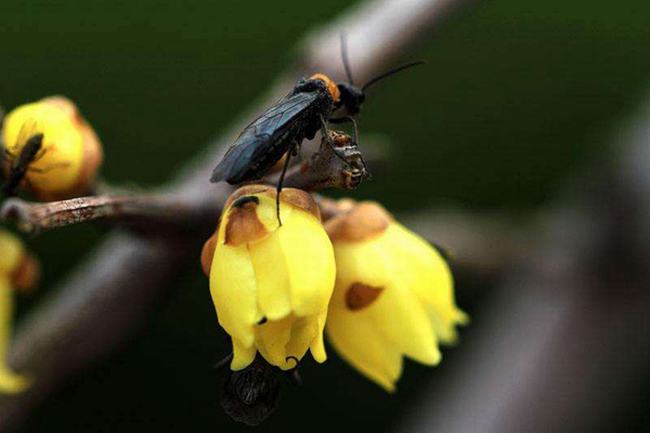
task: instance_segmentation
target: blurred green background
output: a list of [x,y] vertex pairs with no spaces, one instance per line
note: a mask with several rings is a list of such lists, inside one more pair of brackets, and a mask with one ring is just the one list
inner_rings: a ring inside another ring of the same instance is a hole
[[[378,198],[396,212],[428,206],[452,204],[479,210],[507,210],[523,216],[555,197],[567,179],[591,161],[616,154],[607,141],[618,122],[644,97],[650,70],[650,3],[626,0],[620,2],[492,0],[465,9],[438,28],[402,60],[423,59],[429,63],[374,88],[362,114],[362,131],[386,133],[394,143],[387,173],[362,186],[356,196]],[[313,3],[295,0],[278,2],[138,1],[41,1],[3,0],[0,9],[0,104],[8,108],[60,92],[76,101],[105,143],[106,161],[103,172],[109,182],[156,186],[245,109],[294,58],[296,42],[307,29],[341,13],[352,2],[341,0]],[[230,421],[217,404],[219,378],[210,365],[225,354],[224,335],[218,328],[205,279],[200,272],[198,259],[141,334],[123,350],[80,375],[34,416],[29,431],[140,431],[144,428],[162,431],[192,430],[235,431],[246,429]],[[398,394],[390,396],[352,371],[333,355],[324,367],[305,362],[303,388],[285,387],[279,411],[257,431],[328,431],[343,426],[385,432],[405,417],[423,389],[453,369],[455,353],[462,351],[462,345],[444,353],[445,361],[435,370],[408,363]],[[30,242],[44,262],[44,291],[56,284],[102,235],[102,230],[91,225],[51,232]],[[465,341],[473,339],[472,327],[480,326],[480,303],[490,293],[489,286],[477,290],[459,281],[459,304],[473,315],[473,324],[462,333]],[[39,300],[22,300],[21,315]],[[603,432],[622,427],[603,425]]]

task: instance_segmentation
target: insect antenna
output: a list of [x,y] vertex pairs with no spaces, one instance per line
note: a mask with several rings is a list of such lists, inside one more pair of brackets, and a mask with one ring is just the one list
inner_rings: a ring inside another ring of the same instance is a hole
[[341,51],[342,61],[348,80],[349,84],[354,84],[350,65],[349,61],[347,45],[347,37],[345,33],[341,33],[340,38],[340,47]]
[[363,92],[371,86],[380,81],[390,76],[414,66],[425,64],[425,61],[415,61],[417,62],[412,62],[395,68],[390,70],[375,77],[368,81],[361,89]]

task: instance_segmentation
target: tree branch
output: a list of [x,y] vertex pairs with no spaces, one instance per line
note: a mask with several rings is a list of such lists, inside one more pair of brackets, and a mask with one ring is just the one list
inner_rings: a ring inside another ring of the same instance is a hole
[[[18,228],[26,233],[37,234],[49,230],[86,222],[101,220],[126,226],[141,233],[166,235],[170,229],[190,230],[201,222],[202,214],[193,206],[177,194],[149,194],[133,195],[102,195],[76,198],[61,201],[42,203],[32,203],[16,198],[7,199],[0,209],[0,219],[15,222]],[[348,135],[330,130],[330,141],[323,139],[319,149],[306,161],[293,167],[285,178],[284,185],[314,192],[329,188],[334,188],[350,190],[356,188],[360,182],[368,177],[365,164],[357,146]],[[279,175],[274,175],[268,182],[277,185]]]
[[[133,333],[136,326],[169,288],[187,260],[194,260],[200,250],[200,242],[209,236],[209,229],[202,226],[182,237],[155,236],[144,239],[120,233],[111,234],[96,250],[91,259],[80,264],[78,270],[53,291],[54,295],[34,309],[19,329],[8,360],[15,370],[29,372],[36,378],[32,387],[22,395],[2,401],[0,405],[0,432],[19,426],[27,419],[33,408],[41,402],[72,374],[112,350],[122,341]],[[349,13],[340,21],[310,35],[306,43],[302,62],[297,69],[282,76],[266,96],[215,142],[210,144],[207,152],[188,165],[178,178],[170,184],[166,192],[179,195],[206,222],[214,228],[220,209],[231,188],[223,184],[213,186],[208,181],[212,168],[222,156],[231,137],[235,136],[262,107],[267,107],[292,86],[302,70],[334,72],[336,77],[342,77],[338,49],[339,34],[343,28],[348,35],[355,73],[361,80],[380,72],[383,67],[420,38],[428,29],[446,17],[450,7],[464,2],[447,0],[383,0],[367,3]]]
[[6,221],[13,221],[21,231],[32,234],[37,234],[50,230],[84,222],[102,220],[117,222],[131,226],[138,227],[142,230],[152,231],[154,227],[167,229],[171,226],[189,227],[201,219],[193,207],[183,202],[180,198],[163,195],[101,195],[95,196],[83,197],[60,201],[44,203],[34,203],[15,198],[7,200],[0,210],[0,218]]

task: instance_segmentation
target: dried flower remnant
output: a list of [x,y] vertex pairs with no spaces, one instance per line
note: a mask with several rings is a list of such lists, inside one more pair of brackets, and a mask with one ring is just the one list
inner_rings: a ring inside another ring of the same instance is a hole
[[202,265],[210,280],[210,288],[220,324],[232,338],[233,349],[232,370],[241,370],[251,364],[258,352],[270,364],[284,370],[292,369],[309,349],[317,362],[325,362],[326,356],[323,341],[323,333],[329,300],[333,290],[335,275],[334,256],[331,243],[321,223],[318,207],[309,193],[286,187],[281,194],[280,201],[283,223],[280,227],[276,215],[276,190],[272,187],[261,185],[251,185],[240,188],[232,194],[226,203],[218,230],[205,244],[202,256]]
[[0,394],[13,394],[20,393],[29,386],[30,380],[25,376],[14,373],[6,363],[7,350],[11,339],[12,318],[14,306],[13,295],[13,290],[29,290],[36,284],[39,274],[38,262],[26,253],[20,241],[6,230],[0,228]]
[[455,304],[451,271],[441,255],[425,241],[396,222],[388,212],[376,203],[364,202],[351,206],[348,200],[344,206],[347,210],[327,221],[326,228],[334,246],[337,270],[335,290],[329,308],[326,333],[336,351],[356,369],[388,391],[394,391],[402,370],[402,355],[427,365],[434,365],[441,361],[437,343],[453,343],[457,338],[455,326],[467,322],[467,317]]
[[7,115],[3,122],[2,141],[5,145],[3,167],[8,182],[16,185],[5,185],[5,193],[12,196],[17,186],[22,185],[41,201],[59,200],[87,194],[93,189],[97,172],[103,158],[102,146],[95,132],[81,115],[72,101],[60,96],[53,96],[17,107]]

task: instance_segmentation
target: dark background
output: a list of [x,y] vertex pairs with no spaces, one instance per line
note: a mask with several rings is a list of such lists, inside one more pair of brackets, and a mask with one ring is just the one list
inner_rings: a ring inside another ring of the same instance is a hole
[[[395,212],[448,204],[483,211],[505,210],[524,219],[559,193],[566,181],[595,160],[617,155],[609,140],[619,123],[644,96],[650,71],[650,3],[638,1],[607,2],[550,0],[544,1],[494,0],[463,10],[431,34],[416,50],[404,54],[403,60],[424,59],[429,63],[373,89],[362,115],[363,132],[383,132],[394,142],[387,173],[362,186],[355,196],[377,198]],[[52,94],[63,94],[75,100],[105,143],[104,177],[112,182],[143,187],[157,186],[248,106],[295,57],[295,45],[306,30],[340,13],[351,2],[340,0],[314,3],[301,1],[264,2],[152,1],[41,1],[3,0],[0,6],[0,102],[6,109]],[[210,365],[226,353],[224,333],[218,328],[206,281],[200,271],[198,259],[139,336],[121,351],[84,372],[34,415],[29,431],[141,431],[142,427],[165,431],[190,430],[235,431],[246,429],[230,421],[217,405],[218,376]],[[259,431],[328,431],[344,427],[386,432],[404,417],[423,389],[454,369],[454,355],[464,349],[462,344],[444,352],[445,360],[436,370],[408,363],[397,395],[388,395],[343,364],[330,349],[330,360],[321,367],[305,361],[303,388],[285,387],[280,409]],[[48,233],[30,242],[44,263],[46,293],[102,235],[102,229],[88,225]],[[490,287],[477,287],[460,279],[458,301],[473,317],[473,324],[461,333],[465,342],[473,338],[472,328],[481,327],[481,301],[490,296]],[[630,395],[630,403],[620,409],[620,417],[601,431],[638,429],[633,420],[644,404]],[[21,314],[39,299],[21,300]]]

